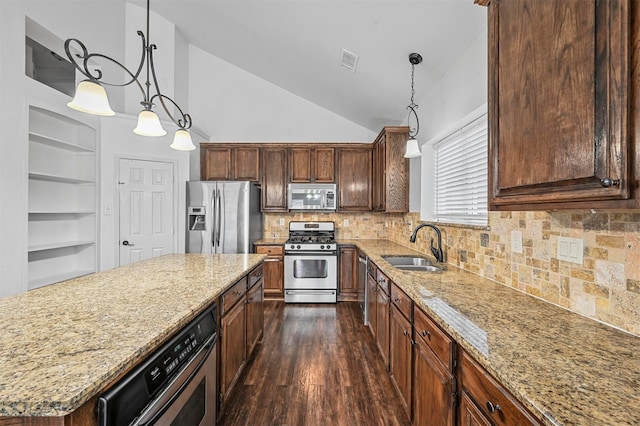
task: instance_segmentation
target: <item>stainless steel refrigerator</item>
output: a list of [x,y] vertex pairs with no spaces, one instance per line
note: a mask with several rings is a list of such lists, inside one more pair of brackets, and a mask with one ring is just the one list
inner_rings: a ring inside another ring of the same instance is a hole
[[239,181],[189,181],[187,185],[187,212],[186,253],[249,253],[253,251],[253,242],[262,238],[262,214],[260,210],[260,189],[253,182]]

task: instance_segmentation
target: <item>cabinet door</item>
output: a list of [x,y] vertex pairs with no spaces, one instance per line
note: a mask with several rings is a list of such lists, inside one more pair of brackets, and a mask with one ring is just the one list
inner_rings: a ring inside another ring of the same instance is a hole
[[459,422],[461,426],[492,426],[490,422],[484,416],[470,399],[466,392],[462,392],[461,396],[460,405],[460,422]]
[[263,171],[262,188],[261,194],[262,198],[262,211],[287,211],[287,148],[264,148],[262,151],[262,167]]
[[433,353],[420,339],[416,339],[414,347],[414,402],[413,406],[414,424],[421,425],[431,425],[454,426],[454,414],[456,382],[454,376],[441,364]]
[[339,294],[348,298],[352,298],[357,295],[358,279],[358,258],[356,246],[340,246],[340,253]]
[[312,150],[309,148],[291,148],[289,152],[290,160],[290,181],[295,183],[298,182],[311,182],[312,178]]
[[385,204],[385,185],[386,167],[385,154],[386,138],[384,134],[381,134],[375,142],[373,149],[373,182],[372,195],[373,209],[377,211],[383,211]]
[[241,299],[221,320],[221,373],[220,386],[223,397],[227,396],[240,373],[246,359],[246,304]]
[[409,159],[404,158],[408,136],[408,127],[392,127],[386,129],[386,134],[383,154],[385,171],[382,183],[382,209],[387,212],[392,212],[396,213],[409,211]]
[[246,306],[247,326],[247,358],[251,355],[256,346],[263,336],[264,328],[264,299],[263,295],[264,283],[263,279],[262,279],[252,287],[247,294]]
[[378,287],[376,279],[371,275],[367,275],[367,296],[368,314],[369,328],[374,338],[376,337],[377,329],[377,299]]
[[313,160],[314,169],[313,174],[315,182],[322,183],[330,183],[335,181],[335,153],[333,148],[316,148],[314,154],[314,162]]
[[404,406],[408,416],[411,418],[412,378],[412,329],[411,324],[393,304],[391,305],[390,328],[390,371],[392,380],[398,389]]
[[266,298],[282,298],[284,295],[284,260],[282,256],[269,256],[264,261],[264,293]]
[[[629,41],[629,2],[608,0],[586,2],[582,0],[507,0],[491,2],[489,8],[489,191],[491,209],[518,210],[518,205],[530,208],[556,208],[543,203],[560,203],[563,208],[572,207],[566,202],[623,199],[629,197],[629,80],[631,47]],[[620,182],[607,187],[606,178]]]
[[229,148],[220,148],[206,147],[201,152],[201,180],[232,180],[232,169],[231,164],[232,150]]
[[338,149],[338,176],[337,180],[338,198],[338,209],[342,211],[370,211],[372,206],[371,195],[371,184],[372,150],[368,147],[364,149]]
[[233,157],[234,170],[233,179],[239,181],[252,181],[256,182],[259,181],[260,175],[260,155],[259,148],[250,148],[241,147],[233,149]]
[[389,320],[390,322],[389,313],[389,298],[382,289],[378,286],[377,296],[376,317],[377,315],[376,324],[376,340],[385,365],[388,370],[389,364]]

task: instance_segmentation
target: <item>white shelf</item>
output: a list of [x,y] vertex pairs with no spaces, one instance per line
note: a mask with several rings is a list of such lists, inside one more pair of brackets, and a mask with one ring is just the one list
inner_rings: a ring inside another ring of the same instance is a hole
[[30,132],[29,135],[31,141],[41,143],[50,146],[67,150],[75,152],[95,152],[95,149],[83,146],[70,142],[54,138],[40,133]]
[[96,213],[95,211],[29,211],[30,219],[34,218],[34,219],[40,216],[74,216],[78,217],[92,215]]
[[30,253],[38,251],[50,250],[62,248],[73,247],[78,247],[95,244],[95,241],[87,240],[79,240],[75,241],[63,241],[31,245],[28,248],[28,252]]
[[55,275],[34,279],[29,281],[29,289],[34,289],[40,287],[67,280],[90,274],[95,273],[95,270],[86,270],[78,269]]
[[46,173],[40,173],[31,171],[33,172],[29,172],[29,179],[42,180],[52,182],[68,183],[83,184],[95,184],[94,180],[77,179],[77,178],[68,177]]

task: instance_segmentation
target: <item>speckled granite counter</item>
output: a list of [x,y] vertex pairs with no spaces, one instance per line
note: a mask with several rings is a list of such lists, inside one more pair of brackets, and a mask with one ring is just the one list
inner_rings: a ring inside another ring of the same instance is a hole
[[64,416],[78,408],[183,326],[214,301],[221,293],[262,261],[265,255],[219,255],[175,254],[157,258],[52,285],[0,300],[0,416]]
[[285,238],[266,238],[264,239],[257,240],[252,244],[257,245],[284,245],[287,239]]
[[376,265],[414,300],[415,304],[433,317],[459,344],[472,355],[528,408],[547,425],[640,425],[640,338],[586,318],[473,274],[448,265],[446,271],[437,273],[412,272],[396,269],[380,256],[391,254],[422,254],[394,243],[374,240],[343,240],[338,243],[356,245],[367,254]]

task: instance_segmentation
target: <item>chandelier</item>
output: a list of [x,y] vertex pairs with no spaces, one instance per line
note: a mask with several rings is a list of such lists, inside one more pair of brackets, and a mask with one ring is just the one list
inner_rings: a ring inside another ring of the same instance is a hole
[[[87,78],[78,84],[73,100],[67,104],[70,108],[87,113],[102,116],[112,116],[116,113],[111,109],[104,86],[123,87],[135,83],[142,93],[142,107],[134,133],[144,136],[163,136],[168,133],[163,129],[157,114],[152,110],[155,106],[154,102],[158,102],[166,114],[178,127],[171,148],[186,151],[195,149],[189,131],[192,124],[190,115],[186,113],[170,98],[161,92],[157,79],[153,59],[153,52],[158,46],[150,43],[149,32],[149,9],[150,0],[147,0],[146,19],[146,34],[138,29],[137,34],[141,37],[142,49],[140,63],[134,73],[115,59],[99,53],[89,53],[86,47],[79,39],[71,38],[66,40],[64,46],[66,54],[77,70]],[[88,62],[93,59],[106,60],[120,67],[126,72],[128,81],[121,84],[105,82],[101,69],[91,69]],[[143,69],[146,69],[146,81],[141,84],[140,77]],[[174,106],[177,113],[171,113],[168,108]],[[76,51],[81,53],[72,53],[72,44]],[[152,95],[151,89],[155,91]]]
[[[409,60],[411,64],[411,95],[410,104],[405,108],[409,110],[408,122],[409,128],[409,139],[406,144],[406,151],[404,155],[405,158],[414,158],[422,155],[419,149],[418,143],[415,137],[416,137],[419,131],[419,120],[416,111],[418,105],[414,103],[414,97],[415,93],[414,86],[414,73],[415,65],[419,64],[423,61],[421,55],[417,53],[411,53],[409,56]],[[411,123],[412,115],[414,119],[416,126],[412,128]]]

